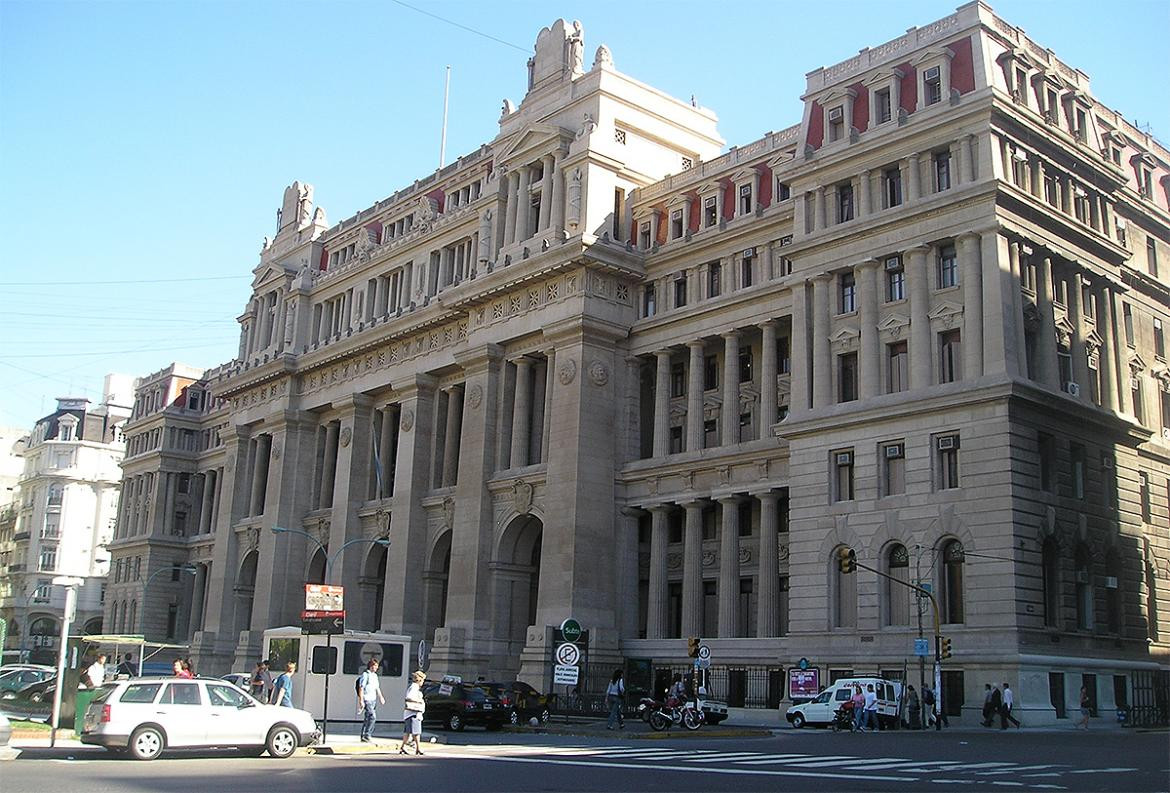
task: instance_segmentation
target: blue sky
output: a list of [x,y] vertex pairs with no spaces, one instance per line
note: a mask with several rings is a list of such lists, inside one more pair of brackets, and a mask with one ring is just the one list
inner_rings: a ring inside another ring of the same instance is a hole
[[[692,94],[719,114],[721,134],[733,145],[800,121],[804,74],[951,13],[959,2],[837,2],[829,5],[776,2],[408,2],[500,41],[459,28],[397,2],[69,2],[0,0],[0,216],[7,220],[0,275],[0,424],[29,427],[65,394],[97,397],[104,372],[149,373],[175,360],[206,367],[230,359],[237,347],[237,324],[264,234],[271,235],[284,186],[297,179],[310,183],[334,223],[434,170],[438,159],[444,65],[452,65],[448,160],[492,139],[503,97],[519,101],[526,85],[525,62],[539,29],[559,16],[583,21],[588,65],[598,44],[609,44],[618,69],[683,99]],[[1094,95],[1166,141],[1170,132],[1170,83],[1165,78],[1167,3],[1142,0],[1039,2],[1000,0],[994,10],[1091,78]]]

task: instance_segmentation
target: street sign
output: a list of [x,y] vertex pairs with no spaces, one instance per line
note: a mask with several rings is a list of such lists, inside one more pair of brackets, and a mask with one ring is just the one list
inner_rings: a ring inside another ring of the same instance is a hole
[[[933,594],[933,589],[932,582],[928,581],[918,581],[918,586],[928,594]],[[915,593],[917,598],[922,599],[927,596],[921,591],[916,590]]]
[[696,661],[696,667],[703,669],[709,669],[711,665],[710,658],[701,658]]
[[302,634],[313,635],[336,635],[344,633],[345,627],[345,611],[304,610],[302,614]]
[[576,645],[567,642],[558,646],[555,653],[556,662],[558,666],[571,666],[575,668],[580,659],[580,651]]
[[425,671],[429,661],[429,647],[425,640],[420,640],[418,645],[417,654],[418,669]]
[[329,647],[319,646],[313,648],[310,671],[314,674],[329,675],[335,674],[337,670],[337,647]]
[[564,640],[571,643],[576,643],[582,634],[582,628],[579,622],[572,618],[567,618],[562,623],[560,627]]
[[930,654],[930,641],[926,638],[916,638],[914,641],[914,656],[928,657]]
[[579,670],[577,666],[573,665],[556,665],[554,668],[554,684],[571,685],[577,685],[579,680]]
[[313,584],[305,584],[305,611],[344,611],[344,587],[340,586]]
[[807,670],[810,664],[807,658],[803,657],[799,660],[798,665],[801,670]]
[[698,647],[698,658],[701,660],[705,660],[709,661],[711,657],[711,650],[709,645],[703,644]]

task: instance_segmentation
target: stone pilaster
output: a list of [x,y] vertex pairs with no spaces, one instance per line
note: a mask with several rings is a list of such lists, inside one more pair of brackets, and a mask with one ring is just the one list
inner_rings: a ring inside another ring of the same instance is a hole
[[1045,255],[1038,264],[1036,285],[1037,297],[1037,309],[1040,316],[1040,324],[1036,346],[1036,367],[1037,381],[1053,389],[1060,389],[1053,298],[1053,275],[1051,258]]
[[[372,425],[372,399],[364,394],[351,394],[332,406],[338,413],[339,448],[336,465],[336,483],[330,518],[329,553],[336,553],[345,542],[362,536],[361,521],[357,509],[365,502],[368,490]],[[326,576],[326,583],[338,583],[356,589],[362,564],[372,548],[365,545],[354,545],[339,556]]]
[[668,613],[667,584],[667,547],[669,539],[668,508],[664,506],[655,506],[650,508],[651,516],[651,543],[648,594],[647,628],[646,637],[650,639],[666,638]]
[[833,276],[823,273],[813,277],[813,338],[812,351],[813,409],[822,408],[832,403],[832,385],[829,343],[829,314],[830,310],[829,287]]
[[957,252],[964,306],[962,341],[962,374],[965,379],[975,379],[983,375],[984,312],[983,301],[980,235],[971,231],[957,236]]
[[808,335],[807,284],[803,281],[797,281],[792,288],[792,294],[790,356],[790,380],[791,388],[789,408],[790,415],[797,416],[810,408],[809,391],[809,356]]
[[703,449],[703,426],[704,422],[703,411],[704,377],[704,344],[701,339],[687,343],[689,352],[687,406],[687,432],[686,449],[689,452]]
[[759,583],[756,633],[757,637],[779,636],[779,597],[778,494],[770,491],[758,495],[761,510],[760,517],[761,536],[760,540],[757,578]]
[[777,420],[777,357],[776,320],[768,320],[760,324],[762,337],[761,344],[760,380],[760,411],[758,437],[762,439],[771,436],[773,426]]
[[739,343],[740,334],[736,329],[722,334],[724,341],[721,420],[722,428],[722,445],[726,446],[739,443]]
[[660,350],[655,353],[656,361],[656,384],[654,408],[653,445],[653,456],[659,458],[667,456],[669,452],[669,413],[670,391],[670,350]]
[[738,634],[739,609],[739,581],[740,577],[738,497],[719,498],[722,509],[722,519],[720,533],[720,563],[718,589],[718,638],[730,638]]
[[859,395],[861,399],[871,399],[880,393],[880,369],[883,358],[881,353],[877,327],[878,321],[878,301],[879,289],[877,260],[869,257],[855,267],[855,280],[860,293],[858,318],[860,334],[859,369]]
[[912,388],[917,389],[929,386],[933,383],[931,360],[931,331],[928,315],[930,307],[929,269],[927,265],[927,258],[931,248],[925,246],[917,246],[906,252],[906,267],[909,290],[911,319],[910,324],[910,380]]
[[682,609],[682,636],[701,636],[703,617],[702,540],[702,520],[703,502],[692,501],[684,504],[685,512],[683,576]]

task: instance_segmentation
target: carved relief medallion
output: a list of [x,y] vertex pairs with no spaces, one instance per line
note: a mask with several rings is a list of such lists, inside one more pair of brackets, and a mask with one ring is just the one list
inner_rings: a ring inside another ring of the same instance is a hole
[[352,431],[350,427],[347,426],[342,428],[339,437],[339,442],[341,447],[347,447],[350,443],[352,439]]
[[599,360],[594,360],[589,367],[588,372],[590,379],[595,386],[602,387],[607,384],[609,377],[609,371],[603,362]]
[[401,427],[401,431],[408,432],[413,428],[414,420],[414,416],[413,411],[408,408],[402,411],[400,428]]
[[558,377],[562,385],[568,385],[572,383],[575,378],[577,370],[576,362],[572,359],[568,359],[560,366],[559,370]]
[[517,480],[513,486],[513,497],[514,507],[517,513],[522,514],[528,514],[531,509],[533,501],[533,486],[528,482],[521,480]]
[[483,397],[483,388],[478,384],[472,384],[467,392],[467,400],[468,404],[472,409],[476,409],[481,405]]

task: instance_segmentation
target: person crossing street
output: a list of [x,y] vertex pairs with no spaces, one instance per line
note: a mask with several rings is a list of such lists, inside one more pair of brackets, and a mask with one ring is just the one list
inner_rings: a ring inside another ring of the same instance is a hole
[[361,742],[371,742],[377,716],[376,711],[378,704],[384,704],[385,700],[380,688],[380,681],[378,676],[379,662],[375,657],[368,661],[366,670],[361,673],[357,682],[357,688],[358,710],[363,719],[360,738]]

